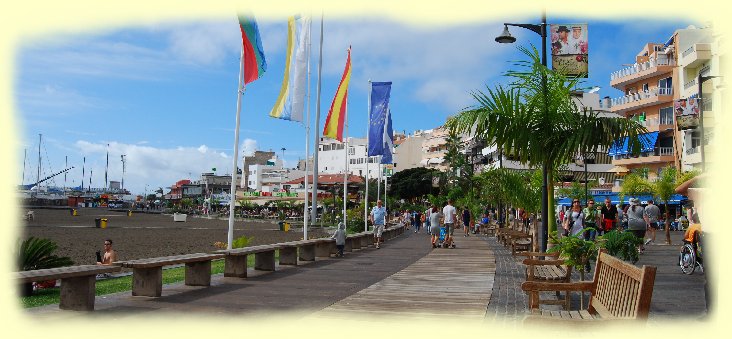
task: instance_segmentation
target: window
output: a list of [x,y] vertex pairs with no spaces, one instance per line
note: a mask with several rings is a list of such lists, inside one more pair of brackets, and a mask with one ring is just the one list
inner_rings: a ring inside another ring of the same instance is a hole
[[348,154],[351,155],[355,155],[355,148],[353,147],[349,147],[349,151]]
[[649,90],[649,86],[648,83],[644,83],[646,84],[643,84],[642,90],[645,92]]
[[672,77],[668,77],[666,78],[660,79],[658,83],[659,91],[659,95],[667,95],[671,94],[672,86]]
[[701,145],[701,135],[699,131],[693,131],[691,134],[691,148],[695,148]]
[[668,125],[673,124],[673,107],[666,107],[661,109],[660,109],[659,113],[660,117],[660,124],[666,124]]

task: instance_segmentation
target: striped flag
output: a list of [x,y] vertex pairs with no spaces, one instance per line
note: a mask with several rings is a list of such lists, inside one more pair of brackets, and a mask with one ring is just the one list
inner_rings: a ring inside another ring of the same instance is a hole
[[323,135],[337,140],[343,142],[343,132],[347,101],[347,92],[351,74],[351,48],[349,46],[347,59],[344,72],[326,120]]
[[263,75],[266,70],[267,66],[258,29],[257,24],[253,16],[238,15],[242,37],[242,57],[244,61],[243,70],[244,68],[244,83],[245,85],[258,79]]
[[281,89],[275,105],[270,113],[271,117],[294,121],[302,122],[305,103],[305,97],[307,86],[308,51],[310,36],[310,19],[304,17],[297,19],[291,16],[288,20],[288,42],[284,77]]

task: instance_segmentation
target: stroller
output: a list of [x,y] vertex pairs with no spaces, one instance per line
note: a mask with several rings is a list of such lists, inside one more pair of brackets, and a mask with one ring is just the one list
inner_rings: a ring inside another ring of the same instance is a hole
[[448,245],[444,243],[446,235],[447,230],[446,227],[442,226],[441,228],[440,226],[440,231],[439,233],[437,247],[445,247]]

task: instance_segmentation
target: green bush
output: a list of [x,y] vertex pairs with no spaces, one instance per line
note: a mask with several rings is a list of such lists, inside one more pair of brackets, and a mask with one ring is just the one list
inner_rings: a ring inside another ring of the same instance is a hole
[[592,261],[596,259],[597,247],[596,243],[592,241],[587,241],[582,238],[583,231],[591,230],[591,228],[587,228],[575,235],[569,235],[558,239],[556,231],[551,232],[550,238],[555,244],[555,246],[548,250],[548,253],[559,252],[561,257],[564,258],[566,266],[571,266],[582,273],[583,279],[586,266]]
[[248,246],[248,245],[253,238],[254,237],[250,237],[242,236],[241,237],[234,239],[232,243],[232,248],[242,248]]
[[607,253],[613,256],[629,262],[634,263],[639,260],[639,256],[637,248],[641,244],[643,240],[637,237],[632,233],[613,230],[604,234],[604,235],[597,237],[599,246],[607,250]]

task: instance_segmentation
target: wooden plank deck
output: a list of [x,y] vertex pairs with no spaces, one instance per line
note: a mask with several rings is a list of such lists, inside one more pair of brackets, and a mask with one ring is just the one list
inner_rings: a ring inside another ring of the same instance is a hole
[[493,287],[496,266],[494,255],[483,237],[466,237],[458,236],[456,242],[458,248],[452,249],[437,248],[413,264],[381,281],[322,310],[313,316],[318,317],[339,317],[357,318],[365,315],[370,316],[404,317],[417,316],[424,318],[443,318],[449,316],[459,316],[461,320],[483,320]]

